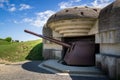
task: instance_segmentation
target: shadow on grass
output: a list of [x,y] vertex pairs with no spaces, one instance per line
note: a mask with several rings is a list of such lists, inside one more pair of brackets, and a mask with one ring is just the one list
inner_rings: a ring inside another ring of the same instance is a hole
[[26,58],[28,60],[43,60],[42,52],[43,48],[43,43],[39,43],[41,44],[38,44],[34,47],[33,47]]
[[47,74],[53,74],[53,73],[39,67],[39,65],[40,65],[42,61],[30,61],[32,62],[27,62],[22,65],[22,68],[29,71],[34,72]]

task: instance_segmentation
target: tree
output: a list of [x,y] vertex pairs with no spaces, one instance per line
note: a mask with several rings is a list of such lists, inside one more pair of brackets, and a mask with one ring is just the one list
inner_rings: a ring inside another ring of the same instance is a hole
[[1,38],[0,38],[0,40],[5,40]]
[[5,41],[11,42],[12,40],[12,38],[11,37],[7,37],[6,36]]

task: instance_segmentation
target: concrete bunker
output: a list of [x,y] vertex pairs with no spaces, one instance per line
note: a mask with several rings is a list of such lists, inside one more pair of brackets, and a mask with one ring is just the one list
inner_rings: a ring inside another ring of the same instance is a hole
[[[116,0],[116,1],[106,7],[101,10],[96,8],[83,7],[79,7],[69,8],[62,10],[51,16],[46,24],[43,28],[43,35],[57,39],[66,43],[73,44],[74,42],[79,44],[79,43],[83,43],[84,45],[84,42],[88,44],[90,42],[92,42],[94,46],[94,47],[91,48],[95,50],[94,51],[92,56],[92,59],[93,57],[92,63],[93,61],[92,66],[96,62],[96,66],[101,68],[103,71],[107,73],[111,80],[112,79],[119,80],[120,78],[120,68],[119,70],[120,64],[120,22],[120,1],[118,0]],[[46,40],[43,40],[44,46],[43,50],[43,54],[45,59],[60,59],[61,57],[63,60],[66,55],[66,49],[63,47],[55,44]],[[86,44],[84,50],[89,50],[85,48],[87,47]],[[97,56],[95,61],[95,57],[93,58],[95,55]],[[80,48],[84,46],[79,46]],[[94,54],[96,53],[100,53],[100,54]],[[91,65],[89,64],[85,64],[86,65]],[[81,63],[83,66],[84,64]],[[80,52],[78,51],[77,51],[78,53]],[[69,56],[70,55],[66,56],[69,57]],[[99,14],[99,19],[98,17]],[[79,58],[78,61],[80,60]],[[88,63],[90,62],[85,62]]]
[[[59,40],[69,44],[75,44],[79,47],[76,47],[78,51],[76,51],[76,55],[71,54],[67,54],[67,49],[64,47],[59,46],[51,42],[44,40],[44,49],[43,54],[46,59],[56,58],[55,57],[56,54],[61,54],[62,56],[58,57],[65,61],[68,65],[88,65],[95,65],[95,53],[98,53],[99,51],[99,44],[95,44],[95,34],[98,30],[98,24],[97,26],[98,21],[98,17],[100,10],[99,8],[79,7],[75,7],[73,8],[68,8],[60,11],[51,16],[48,20],[46,24],[43,29],[43,35],[51,37]],[[69,60],[70,58],[75,58],[70,60]],[[51,47],[54,46],[53,48]],[[84,45],[84,49],[83,47]],[[78,57],[76,56],[80,56]],[[81,59],[80,57],[81,56]]]

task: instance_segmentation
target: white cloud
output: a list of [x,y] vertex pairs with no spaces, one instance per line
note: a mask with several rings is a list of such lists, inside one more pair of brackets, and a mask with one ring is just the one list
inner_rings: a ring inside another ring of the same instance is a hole
[[[57,5],[61,8],[59,9],[63,9],[69,7],[76,6],[76,3],[80,2],[82,0],[70,0],[67,2],[62,2]],[[77,5],[78,5],[78,4],[77,3]]]
[[9,0],[0,0],[0,8],[7,10],[11,12],[15,11],[16,9],[15,4],[11,4],[10,5]]
[[21,21],[28,23],[33,26],[39,27],[43,27],[43,26],[51,15],[55,13],[55,12],[51,10],[47,10],[47,11],[36,13],[36,17],[34,18],[25,18]]
[[56,12],[49,10],[46,11],[37,13],[36,12],[37,17],[36,18],[32,24],[34,26],[40,27],[44,25],[50,16]]
[[0,8],[4,9],[8,11],[13,12],[17,10],[23,11],[21,10],[31,9],[32,7],[30,5],[26,4],[21,4],[17,6],[15,4],[11,4],[10,1],[11,0],[0,0]]
[[62,9],[75,6],[90,6],[91,4],[91,7],[95,7],[102,8],[106,6],[112,2],[112,1],[116,1],[114,0],[94,0],[94,1],[90,3],[85,3],[81,4],[79,3],[83,0],[69,0],[66,2],[62,2],[57,5],[61,8],[59,9]]
[[23,22],[32,22],[33,20],[29,18],[25,18],[24,17]]
[[18,21],[14,20],[13,19],[13,23],[18,24]]
[[24,10],[33,8],[29,5],[25,4],[20,4],[20,6],[19,10]]
[[0,8],[3,8],[4,6],[1,2],[0,4]]
[[8,0],[0,0],[0,8],[4,8],[6,4],[7,6],[9,2]]
[[91,3],[93,7],[95,7],[102,8],[106,6],[112,2],[112,0],[95,0]]
[[61,2],[59,5],[60,9],[66,8],[71,6],[72,5],[67,2]]
[[9,9],[7,9],[11,12],[12,12],[16,10],[16,9],[17,8],[13,7]]
[[15,4],[11,4],[8,6],[11,7],[7,10],[11,12],[17,11],[16,10]]
[[8,2],[8,0],[0,0],[0,2]]
[[16,11],[16,7],[15,4],[9,4],[8,8],[9,6],[8,11],[12,12]]

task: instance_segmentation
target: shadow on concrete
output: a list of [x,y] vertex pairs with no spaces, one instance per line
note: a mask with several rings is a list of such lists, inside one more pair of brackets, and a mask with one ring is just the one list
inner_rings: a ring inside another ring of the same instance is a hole
[[94,77],[82,76],[70,76],[72,80],[110,80],[106,77]]
[[[39,65],[43,62],[41,61],[30,61],[32,62],[27,62],[23,64],[22,63],[22,68],[28,71],[39,73],[48,74],[56,74],[54,73],[53,73],[44,69],[41,68],[37,65]],[[96,77],[80,76],[71,76],[70,74],[71,80],[110,80],[106,77],[98,77],[100,76]],[[61,77],[62,77],[62,76],[61,75]]]
[[33,72],[42,73],[49,74],[53,74],[53,73],[39,67],[38,64],[39,66],[42,61],[30,61],[32,62],[27,62],[22,65],[22,68],[29,71]]

